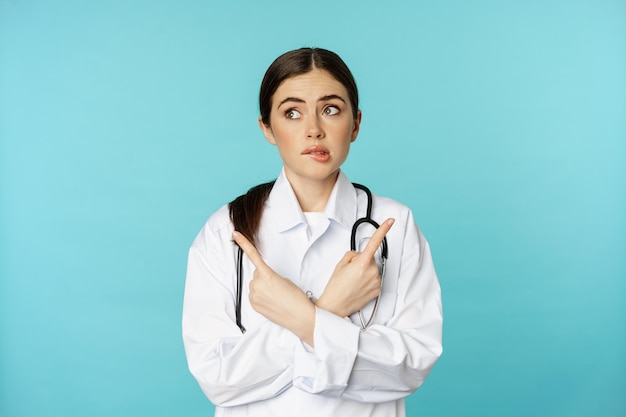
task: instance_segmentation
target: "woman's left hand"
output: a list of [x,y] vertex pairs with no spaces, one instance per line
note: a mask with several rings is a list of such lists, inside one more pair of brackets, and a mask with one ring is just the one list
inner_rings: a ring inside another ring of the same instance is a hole
[[271,321],[291,331],[303,341],[313,347],[313,334],[315,322],[315,306],[309,299],[304,292],[291,281],[279,275],[265,263],[255,246],[244,236],[240,233],[235,231],[232,236],[234,240],[248,257],[256,268],[249,286],[250,291],[249,296],[250,303],[254,310],[261,314]]

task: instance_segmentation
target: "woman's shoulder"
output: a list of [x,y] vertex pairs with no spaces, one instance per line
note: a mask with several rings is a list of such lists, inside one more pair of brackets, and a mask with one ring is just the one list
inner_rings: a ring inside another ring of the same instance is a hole
[[206,226],[207,226],[214,230],[220,230],[224,228],[231,227],[231,222],[228,204],[225,204],[222,206],[212,214],[209,217],[206,222]]
[[422,234],[415,218],[413,210],[405,204],[392,198],[373,194],[372,211],[372,217],[377,220],[382,221],[387,218],[393,218],[397,221],[393,228],[409,229],[414,230],[419,234]]
[[194,240],[193,246],[214,246],[219,241],[230,241],[232,238],[233,227],[230,219],[229,208],[227,204],[225,204],[209,216],[202,228]]
[[373,200],[372,204],[372,208],[373,212],[380,212],[386,214],[395,214],[401,217],[412,216],[411,209],[407,205],[392,198],[387,197],[372,193]]

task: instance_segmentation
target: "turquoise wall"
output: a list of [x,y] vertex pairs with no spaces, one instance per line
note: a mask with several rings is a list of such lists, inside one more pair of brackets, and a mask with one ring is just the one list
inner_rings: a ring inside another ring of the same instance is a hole
[[407,401],[410,416],[626,416],[626,3],[622,1],[457,1],[421,2],[339,1],[294,2],[126,1],[100,2],[0,0],[0,415],[4,417],[117,416],[209,416],[213,410],[187,370],[180,333],[180,321],[187,249],[208,215],[250,186],[277,176],[281,159],[258,131],[256,95],[265,69],[279,53],[303,46],[320,46],[337,51],[352,68],[362,93],[363,129],[344,168],[350,178],[409,205],[431,243],[443,291],[445,315],[444,355],[423,387]]

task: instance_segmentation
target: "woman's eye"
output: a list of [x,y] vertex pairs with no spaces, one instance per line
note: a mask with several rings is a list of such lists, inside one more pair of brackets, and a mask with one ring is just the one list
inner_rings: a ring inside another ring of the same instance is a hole
[[338,108],[335,106],[329,106],[325,108],[324,107],[323,114],[326,115],[334,115],[339,113],[339,108]]
[[296,111],[298,110],[289,110],[285,113],[285,117],[288,119],[297,119],[301,117],[300,112]]

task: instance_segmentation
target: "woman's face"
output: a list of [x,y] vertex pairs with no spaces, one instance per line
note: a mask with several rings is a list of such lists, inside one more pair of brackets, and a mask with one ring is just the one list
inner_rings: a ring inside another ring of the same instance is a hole
[[340,167],[347,158],[350,145],[356,138],[359,130],[361,115],[360,110],[355,119],[346,88],[329,73],[323,70],[315,69],[310,72],[287,79],[282,82],[272,97],[272,104],[269,127],[259,119],[259,123],[267,140],[277,146],[285,167],[285,172],[292,186],[312,185],[312,181],[333,186]]

